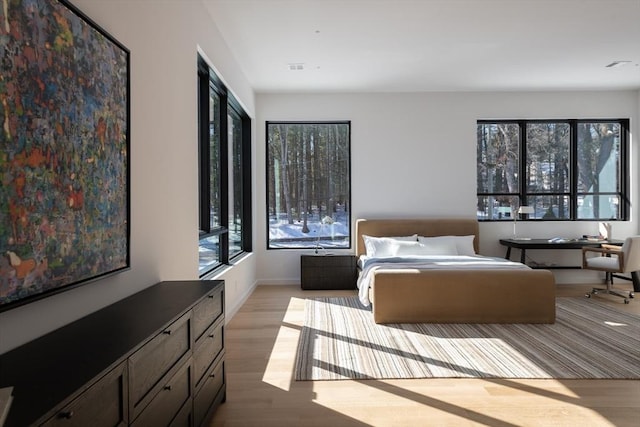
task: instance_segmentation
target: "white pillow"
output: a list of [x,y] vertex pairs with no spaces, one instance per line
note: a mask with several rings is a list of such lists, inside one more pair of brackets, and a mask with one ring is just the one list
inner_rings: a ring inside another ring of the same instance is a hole
[[473,244],[475,236],[473,235],[467,235],[465,236],[445,236],[427,237],[419,236],[418,241],[425,244],[429,242],[449,241],[454,243],[458,255],[462,255],[471,256],[476,255],[475,250]]
[[395,253],[399,256],[414,256],[437,255],[458,255],[457,249],[454,240],[438,240],[436,241],[431,241],[427,243],[415,242],[396,242],[397,252]]
[[366,254],[369,257],[387,257],[396,256],[397,250],[396,242],[403,241],[413,241],[417,242],[417,234],[409,236],[383,237],[374,237],[366,235],[362,235],[365,244]]

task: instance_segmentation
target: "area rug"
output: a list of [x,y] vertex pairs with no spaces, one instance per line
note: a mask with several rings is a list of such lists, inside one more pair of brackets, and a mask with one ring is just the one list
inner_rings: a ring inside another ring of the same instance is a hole
[[299,342],[295,367],[295,380],[388,379],[421,378],[475,378],[640,379],[640,316],[618,311],[594,299],[578,298],[557,298],[557,319],[555,324],[375,324],[370,309],[362,306],[355,297],[324,297],[305,300],[305,319]]

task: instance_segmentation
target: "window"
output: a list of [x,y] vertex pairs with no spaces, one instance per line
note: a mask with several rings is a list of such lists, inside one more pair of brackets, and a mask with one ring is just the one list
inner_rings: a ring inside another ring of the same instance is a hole
[[350,248],[351,235],[350,204],[350,122],[266,122],[267,163],[267,183],[268,249],[301,248]]
[[240,105],[202,58],[199,58],[198,74],[199,110],[199,173],[200,178],[199,199],[199,274],[203,276],[218,267],[229,263],[230,259],[242,253],[251,251],[251,161],[250,152],[251,146],[250,119]]
[[625,119],[609,120],[545,120],[477,121],[477,216],[479,220],[512,220],[519,206],[525,205],[534,207],[534,213],[529,215],[529,219],[548,220],[627,220],[629,215],[628,182],[629,178],[627,157],[629,120]]

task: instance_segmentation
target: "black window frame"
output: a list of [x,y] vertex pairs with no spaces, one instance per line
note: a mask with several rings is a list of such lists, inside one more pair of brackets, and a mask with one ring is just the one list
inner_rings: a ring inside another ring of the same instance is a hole
[[[352,248],[352,237],[353,233],[352,224],[352,173],[351,160],[352,154],[351,149],[352,145],[351,136],[352,129],[351,124],[351,120],[327,120],[323,121],[305,120],[267,120],[265,123],[265,194],[265,209],[267,229],[265,245],[267,250],[306,250],[313,249],[313,246],[301,248],[295,247],[271,247],[269,235],[270,211],[269,188],[268,189],[269,181],[269,125],[330,125],[334,124],[343,125],[348,125],[348,178],[349,182],[348,201],[347,203],[349,211],[348,232],[347,245],[343,247],[329,249],[347,250]],[[317,250],[322,247],[316,245],[315,249],[317,253]]]
[[[630,159],[629,154],[630,146],[630,118],[596,118],[589,119],[479,119],[476,126],[484,124],[518,124],[520,142],[518,152],[518,174],[519,178],[518,187],[518,192],[483,192],[477,191],[477,199],[481,197],[518,197],[519,206],[527,206],[529,197],[542,196],[567,195],[569,199],[569,217],[548,219],[544,218],[534,218],[524,215],[518,220],[532,221],[628,221],[630,217]],[[578,218],[578,200],[581,195],[594,193],[584,193],[578,191],[578,127],[579,123],[615,123],[620,125],[620,188],[618,192],[600,192],[596,194],[610,194],[618,196],[621,204],[618,218]],[[527,187],[527,130],[527,124],[535,123],[567,123],[570,127],[570,137],[569,146],[570,168],[569,175],[570,183],[568,193],[556,193],[546,192],[542,193],[528,192]],[[478,218],[480,222],[503,222],[513,219],[508,217],[502,218]],[[478,190],[478,183],[475,184]]]
[[[218,261],[209,268],[200,272],[198,276],[203,277],[231,263],[231,261],[245,253],[252,252],[252,230],[251,179],[252,175],[251,154],[251,119],[237,100],[203,58],[198,54],[198,105],[199,189],[199,244],[202,239],[213,236],[219,236]],[[240,118],[242,131],[240,184],[242,193],[241,210],[242,231],[241,238],[241,250],[230,257],[229,250],[229,169],[228,165],[230,157],[228,135],[228,117],[231,109]],[[210,146],[209,96],[212,89],[220,99],[219,124],[220,128],[219,155],[220,162],[219,166],[220,199],[219,226],[211,227],[211,217]]]

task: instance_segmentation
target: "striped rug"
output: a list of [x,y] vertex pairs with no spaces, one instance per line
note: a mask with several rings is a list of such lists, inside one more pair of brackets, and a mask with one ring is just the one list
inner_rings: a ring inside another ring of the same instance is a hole
[[362,307],[355,297],[326,297],[307,299],[305,303],[305,321],[299,341],[295,369],[295,380],[386,379],[423,378],[527,378],[588,379],[640,379],[640,316],[617,311],[594,299],[578,298],[557,298],[557,323],[549,325],[523,324],[403,324],[379,325],[374,323],[370,309]]

